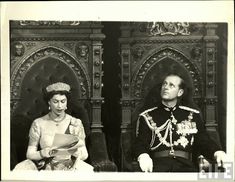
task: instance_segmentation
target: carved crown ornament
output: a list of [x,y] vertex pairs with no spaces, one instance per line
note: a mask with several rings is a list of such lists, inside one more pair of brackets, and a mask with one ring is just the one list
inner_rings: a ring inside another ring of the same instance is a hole
[[89,97],[90,95],[90,88],[89,77],[87,73],[80,63],[76,62],[74,58],[68,53],[66,53],[58,48],[53,47],[49,46],[51,47],[45,47],[40,50],[36,52],[35,52],[22,61],[13,71],[11,81],[12,79],[11,86],[12,90],[11,91],[11,98],[14,99],[19,98],[20,96],[21,87],[20,87],[25,75],[34,64],[48,57],[52,57],[61,61],[71,68],[74,73],[79,81],[81,90],[81,96],[84,97]]
[[189,32],[190,24],[191,23],[185,22],[151,22],[144,24],[140,24],[139,30],[142,32],[146,32],[151,36],[155,36],[159,35],[162,36],[167,35],[171,35],[175,36],[178,35],[182,35],[187,36],[185,35],[190,35],[190,30]]
[[175,50],[171,48],[166,48],[162,50],[161,50],[147,58],[145,62],[141,65],[140,66],[138,70],[133,77],[133,79],[131,85],[132,95],[136,97],[136,98],[140,98],[144,95],[143,94],[142,88],[144,80],[148,72],[157,64],[162,60],[166,58],[169,58],[176,61],[181,64],[181,65],[187,69],[192,78],[193,84],[197,89],[194,94],[199,96],[202,89],[201,86],[201,81],[202,79],[200,75],[200,72],[197,66],[192,62],[184,55],[176,50]]

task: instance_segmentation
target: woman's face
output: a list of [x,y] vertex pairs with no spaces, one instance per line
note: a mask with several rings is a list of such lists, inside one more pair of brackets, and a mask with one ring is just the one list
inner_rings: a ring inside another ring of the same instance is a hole
[[48,102],[48,103],[50,107],[52,112],[58,116],[64,113],[67,108],[67,97],[64,95],[57,94],[53,96]]

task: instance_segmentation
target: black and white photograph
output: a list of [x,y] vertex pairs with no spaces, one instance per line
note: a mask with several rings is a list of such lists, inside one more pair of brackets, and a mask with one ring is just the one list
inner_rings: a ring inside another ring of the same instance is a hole
[[[84,2],[71,4],[71,10],[62,7],[70,7],[62,3],[4,3],[1,7],[7,15],[1,19],[1,138],[1,172],[2,180],[47,180],[51,181],[108,180],[112,181],[133,180],[139,181],[158,180],[216,180],[234,180],[234,49],[233,18],[229,15],[233,14],[230,1],[224,4],[211,1],[215,5],[215,9],[209,7],[195,18],[195,14],[190,15],[189,11],[182,13],[189,5],[181,9],[172,11],[162,9],[170,4],[163,5],[160,12],[154,12],[153,1],[145,9],[139,1],[136,6],[130,2],[111,5],[106,2]],[[218,18],[212,15],[217,10],[227,10],[228,14]],[[66,16],[59,13],[61,9],[66,9]],[[195,3],[195,9],[208,4],[199,5]],[[22,14],[31,4],[32,9]],[[50,8],[56,8],[50,16]],[[102,7],[96,14],[93,10]],[[208,17],[202,17],[203,13],[208,13]],[[170,18],[162,17],[163,13]],[[132,4],[136,9],[132,9]]]

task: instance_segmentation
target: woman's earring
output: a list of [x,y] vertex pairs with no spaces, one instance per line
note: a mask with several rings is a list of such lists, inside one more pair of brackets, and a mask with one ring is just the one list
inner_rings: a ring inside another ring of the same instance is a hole
[[48,109],[51,110],[50,106],[49,105]]
[[66,105],[65,110],[67,110],[67,106]]

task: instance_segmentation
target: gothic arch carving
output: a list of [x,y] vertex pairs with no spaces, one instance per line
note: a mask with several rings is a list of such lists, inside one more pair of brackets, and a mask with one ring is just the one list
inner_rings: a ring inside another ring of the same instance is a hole
[[144,80],[148,72],[157,64],[161,61],[167,58],[171,59],[175,61],[185,68],[186,68],[189,73],[191,76],[193,84],[195,88],[195,91],[194,96],[197,97],[202,95],[202,78],[199,70],[195,64],[181,52],[171,47],[165,47],[161,49],[153,52],[148,56],[147,56],[143,62],[139,67],[139,68],[133,76],[133,79],[131,85],[132,90],[131,91],[132,97],[133,95],[136,99],[140,99],[143,98],[142,88]]
[[12,72],[11,81],[11,98],[12,100],[16,99],[16,100],[20,98],[21,90],[21,84],[24,79],[24,77],[31,67],[35,64],[49,57],[54,58],[62,62],[68,66],[73,72],[77,79],[80,84],[81,90],[81,97],[84,98],[89,98],[90,94],[90,81],[88,73],[86,71],[79,62],[77,62],[75,58],[69,53],[57,47],[51,46],[45,46],[47,47],[43,47],[36,51],[32,53],[20,62],[17,66]]

